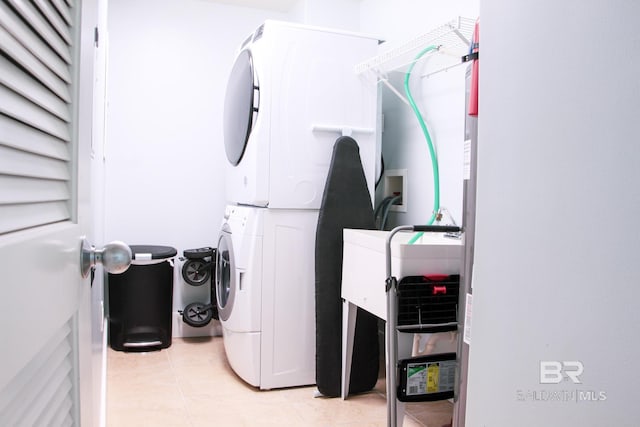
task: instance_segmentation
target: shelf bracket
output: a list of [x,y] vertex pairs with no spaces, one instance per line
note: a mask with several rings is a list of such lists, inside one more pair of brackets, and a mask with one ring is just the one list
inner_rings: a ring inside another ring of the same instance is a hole
[[375,69],[373,70],[378,77],[379,81],[383,83],[388,88],[403,102],[408,106],[410,106],[410,104],[404,95],[393,86],[389,81],[387,76],[382,74],[379,70]]

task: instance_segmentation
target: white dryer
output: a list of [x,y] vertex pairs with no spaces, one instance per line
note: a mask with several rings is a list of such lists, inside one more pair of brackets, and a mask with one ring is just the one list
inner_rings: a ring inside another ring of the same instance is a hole
[[239,206],[226,206],[225,219],[218,241],[216,276],[217,301],[227,359],[235,372],[248,383],[262,389],[267,389],[315,384],[315,318],[314,255],[315,233],[318,215],[318,210],[294,210]]
[[226,196],[229,203],[288,209],[319,209],[334,142],[341,134],[350,134],[359,143],[361,160],[371,195],[373,196],[377,153],[379,153],[379,140],[376,130],[377,110],[377,86],[359,77],[353,69],[356,64],[376,54],[378,42],[376,38],[358,34],[276,21],[266,21],[241,46],[230,75],[225,99],[224,120],[224,143],[227,157]]

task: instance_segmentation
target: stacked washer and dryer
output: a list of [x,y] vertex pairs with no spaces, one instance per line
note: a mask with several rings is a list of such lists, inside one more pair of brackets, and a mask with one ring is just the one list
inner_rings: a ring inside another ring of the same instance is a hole
[[315,252],[316,226],[334,143],[340,135],[349,134],[359,143],[361,160],[370,192],[373,198],[379,143],[377,131],[378,106],[376,85],[362,80],[354,73],[354,65],[376,54],[378,39],[358,34],[275,21],[267,21],[241,44],[230,75],[225,100],[224,123],[224,144],[228,162],[225,176],[227,205],[218,241],[216,279],[217,300],[227,358],[234,371],[249,384],[265,389],[315,384]]

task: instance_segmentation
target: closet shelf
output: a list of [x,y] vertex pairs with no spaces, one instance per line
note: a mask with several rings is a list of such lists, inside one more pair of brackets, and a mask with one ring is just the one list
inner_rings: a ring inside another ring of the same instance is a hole
[[[362,74],[368,72],[372,72],[379,77],[384,79],[388,72],[395,71],[405,71],[409,64],[415,61],[415,56],[424,48],[431,45],[439,46],[437,52],[455,57],[456,61],[424,74],[423,77],[443,71],[461,63],[460,58],[468,52],[476,20],[472,18],[458,17],[443,25],[383,53],[358,64],[354,67],[356,74]],[[423,58],[430,56],[426,54]]]

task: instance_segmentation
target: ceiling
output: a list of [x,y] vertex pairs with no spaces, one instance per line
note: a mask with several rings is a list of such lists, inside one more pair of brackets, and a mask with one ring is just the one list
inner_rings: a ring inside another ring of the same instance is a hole
[[[303,0],[209,0],[218,3],[247,7],[262,9],[272,10],[282,12],[289,12],[297,2]],[[359,0],[348,0],[351,1],[361,1]]]
[[298,0],[211,0],[215,2],[238,6],[250,7],[254,8],[271,10],[283,12],[289,12]]

